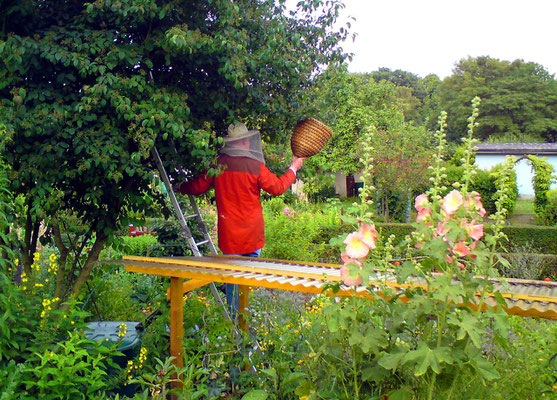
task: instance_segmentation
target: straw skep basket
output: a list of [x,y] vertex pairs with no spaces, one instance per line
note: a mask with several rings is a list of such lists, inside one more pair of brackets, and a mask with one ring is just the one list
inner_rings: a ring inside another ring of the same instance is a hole
[[291,147],[293,154],[297,157],[309,157],[314,155],[321,151],[331,137],[333,132],[328,126],[314,118],[299,121],[295,127],[291,139]]

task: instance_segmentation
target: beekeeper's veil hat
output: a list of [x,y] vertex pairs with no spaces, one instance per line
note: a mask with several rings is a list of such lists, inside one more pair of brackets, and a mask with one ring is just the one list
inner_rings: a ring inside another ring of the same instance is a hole
[[228,128],[228,136],[224,138],[225,145],[221,153],[236,157],[248,157],[259,161],[265,164],[262,148],[261,138],[259,130],[248,130],[245,124],[241,123],[230,124]]

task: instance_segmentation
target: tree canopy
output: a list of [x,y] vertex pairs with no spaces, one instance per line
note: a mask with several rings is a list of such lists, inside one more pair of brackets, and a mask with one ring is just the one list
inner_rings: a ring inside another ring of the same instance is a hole
[[313,157],[308,161],[334,172],[341,171],[347,174],[353,174],[363,168],[359,160],[363,136],[370,132],[371,128],[381,130],[390,131],[399,127],[403,124],[404,118],[402,110],[399,106],[399,100],[396,95],[396,88],[394,84],[385,81],[379,82],[374,81],[369,74],[350,74],[342,69],[331,68],[318,79],[318,89],[315,95],[315,102],[321,118],[330,125],[333,131],[333,135],[328,145],[323,152]]
[[472,98],[479,96],[482,100],[476,135],[481,140],[493,139],[504,136],[513,138],[519,142],[524,137],[553,142],[557,139],[557,80],[538,64],[516,60],[512,62],[502,61],[488,57],[469,58],[460,61],[456,66],[454,74],[443,81],[436,92],[438,107],[448,112],[447,129],[449,139],[456,140],[465,135],[468,115],[468,105]]
[[44,222],[53,229],[63,255],[69,251],[59,239],[61,215],[71,215],[81,221],[93,245],[79,278],[69,277],[74,293],[78,292],[104,244],[123,221],[128,210],[143,210],[161,195],[151,191],[154,170],[149,150],[155,145],[167,163],[183,167],[193,173],[207,168],[227,125],[238,119],[261,129],[266,138],[279,137],[305,113],[306,90],[312,83],[312,77],[330,63],[342,62],[346,56],[339,45],[348,32],[332,29],[343,3],[336,1],[305,0],[298,3],[298,17],[287,14],[283,1],[265,0],[207,0],[194,2],[134,0],[84,2],[75,0],[7,0],[0,5],[3,24],[0,36],[0,121],[8,130],[3,156],[10,167],[10,192],[25,197],[26,229],[24,264],[28,267],[40,224]]

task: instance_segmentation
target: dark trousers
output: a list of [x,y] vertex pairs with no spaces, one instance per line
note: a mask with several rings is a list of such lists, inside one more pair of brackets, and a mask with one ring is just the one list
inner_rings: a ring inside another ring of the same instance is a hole
[[[238,285],[234,284],[225,284],[226,295],[226,299],[228,306],[229,312],[233,320],[235,320],[236,316],[239,306],[239,294]],[[247,257],[258,257],[261,253],[261,249],[250,253],[240,254],[234,254]],[[226,255],[231,255],[230,253]]]

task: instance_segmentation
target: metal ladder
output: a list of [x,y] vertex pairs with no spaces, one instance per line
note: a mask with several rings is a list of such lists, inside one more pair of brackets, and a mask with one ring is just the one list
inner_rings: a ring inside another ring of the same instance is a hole
[[[174,213],[178,220],[181,228],[180,236],[185,240],[194,255],[198,257],[203,256],[199,247],[206,244],[212,255],[218,253],[201,215],[200,211],[194,196],[188,195],[192,210],[192,214],[184,215],[175,194],[172,186],[157,149],[153,146],[151,153],[154,159],[161,178],[167,190],[172,206]],[[217,303],[221,307],[223,314],[227,319],[231,320],[231,317],[225,304],[224,304],[214,283],[210,283],[209,287]],[[196,242],[188,225],[187,221],[195,218],[198,224],[199,230],[203,235],[203,240]]]

